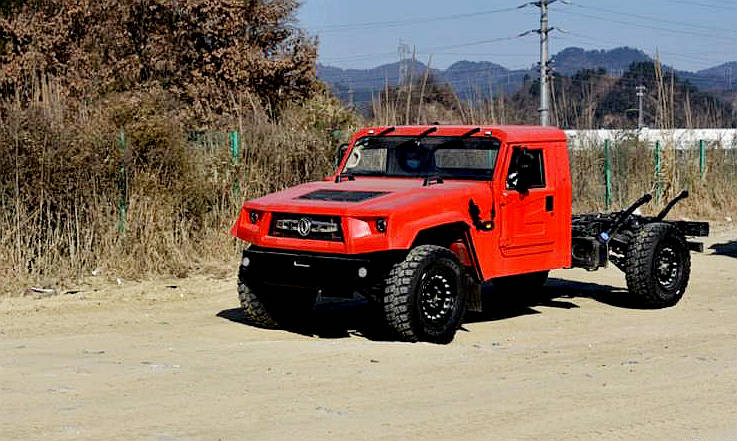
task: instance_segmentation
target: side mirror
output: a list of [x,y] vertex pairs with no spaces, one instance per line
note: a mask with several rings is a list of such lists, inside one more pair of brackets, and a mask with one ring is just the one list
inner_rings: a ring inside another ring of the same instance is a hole
[[535,157],[525,147],[515,154],[514,162],[511,167],[511,171],[507,179],[507,186],[521,193],[526,193],[532,185],[532,174],[534,171]]
[[526,178],[524,173],[517,171],[518,172],[511,173],[507,180],[507,184],[508,188],[512,189],[520,193],[527,193],[530,187],[529,180]]
[[349,144],[342,144],[337,147],[334,160],[335,162],[335,167],[337,170],[337,168],[340,164],[345,154],[349,147]]

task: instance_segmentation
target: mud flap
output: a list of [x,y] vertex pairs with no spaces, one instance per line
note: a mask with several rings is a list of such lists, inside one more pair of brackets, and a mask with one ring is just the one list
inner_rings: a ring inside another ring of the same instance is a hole
[[466,310],[472,312],[482,312],[481,291],[481,284],[477,282],[474,278],[469,275],[465,275],[464,279],[465,283],[466,297]]

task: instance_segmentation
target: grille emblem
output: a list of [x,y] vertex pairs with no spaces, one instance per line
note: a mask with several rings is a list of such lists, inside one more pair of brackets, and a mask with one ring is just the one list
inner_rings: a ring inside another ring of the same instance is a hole
[[272,233],[276,233],[277,236],[284,235],[282,236],[301,238],[310,238],[318,240],[341,240],[339,219],[323,216],[316,219],[310,216],[292,217],[286,214],[284,218],[276,218],[272,223]]
[[312,222],[309,218],[303,217],[298,222],[297,227],[297,231],[301,236],[305,237],[309,235],[311,231],[312,227]]

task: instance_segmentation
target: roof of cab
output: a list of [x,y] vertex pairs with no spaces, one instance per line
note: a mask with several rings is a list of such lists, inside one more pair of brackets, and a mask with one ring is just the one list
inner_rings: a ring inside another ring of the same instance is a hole
[[506,143],[541,141],[566,141],[566,136],[564,131],[556,127],[524,125],[413,125],[401,126],[389,126],[367,127],[355,134],[361,136],[381,133],[393,127],[392,131],[384,136],[409,136],[418,135],[432,128],[438,129],[427,136],[460,136],[474,129],[480,129],[471,136],[485,136],[491,131],[491,135]]

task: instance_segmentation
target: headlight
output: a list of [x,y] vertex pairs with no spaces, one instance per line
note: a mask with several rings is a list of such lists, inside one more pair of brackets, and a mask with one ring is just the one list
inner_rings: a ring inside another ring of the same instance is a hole
[[376,228],[379,232],[383,233],[386,232],[387,226],[387,222],[385,218],[380,218],[376,220]]

